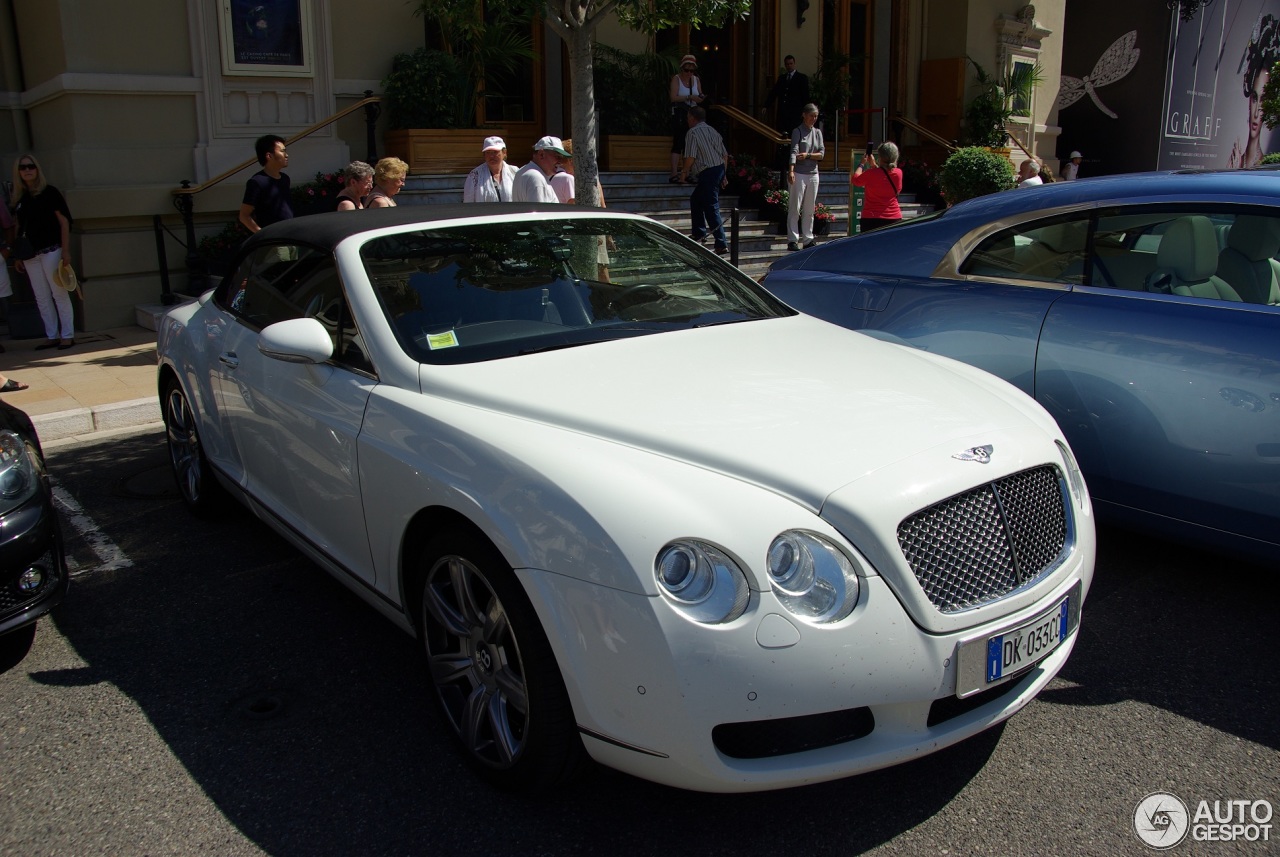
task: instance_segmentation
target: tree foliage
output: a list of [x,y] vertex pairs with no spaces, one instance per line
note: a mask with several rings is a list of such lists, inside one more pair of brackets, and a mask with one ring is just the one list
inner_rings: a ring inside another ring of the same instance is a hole
[[1003,147],[1010,137],[1005,124],[1015,115],[1017,103],[1029,104],[1035,86],[1042,82],[1042,68],[1037,64],[1033,66],[1019,65],[1002,76],[992,75],[973,59],[968,58],[975,71],[977,92],[965,109],[965,140],[972,146]]

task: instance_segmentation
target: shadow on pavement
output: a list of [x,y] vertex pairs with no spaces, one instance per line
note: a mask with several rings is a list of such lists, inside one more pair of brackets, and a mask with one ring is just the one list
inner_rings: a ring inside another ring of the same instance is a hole
[[1067,705],[1108,705],[1131,700],[1154,706],[1274,749],[1280,749],[1280,687],[1273,666],[1275,610],[1280,596],[1280,574],[1271,569],[1117,529],[1099,529],[1099,551],[1106,560],[1084,607],[1081,638],[1058,680],[1037,698],[1043,702]]
[[[46,685],[76,686],[109,681],[138,703],[171,751],[216,806],[255,845],[272,854],[430,853],[627,854],[857,853],[886,842],[937,814],[982,770],[999,744],[1002,728],[899,768],[788,792],[727,796],[681,792],[602,769],[558,794],[534,798],[495,793],[465,767],[431,706],[418,645],[253,518],[239,509],[213,523],[190,518],[170,485],[162,436],[157,433],[57,453],[50,460],[56,477],[135,565],[81,575],[53,620],[87,667],[31,675]],[[1058,705],[1098,705],[1137,699],[1275,748],[1277,687],[1266,660],[1277,585],[1261,571],[1177,548],[1157,549],[1146,539],[1107,530],[1101,545],[1109,559],[1084,612],[1083,634],[1063,675],[1040,699]]]

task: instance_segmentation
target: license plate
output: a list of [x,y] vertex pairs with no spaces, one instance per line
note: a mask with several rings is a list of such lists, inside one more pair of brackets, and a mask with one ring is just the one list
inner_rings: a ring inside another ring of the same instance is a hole
[[1054,650],[1068,634],[1070,597],[1066,597],[1055,610],[1029,624],[1009,632],[991,637],[987,640],[987,659],[986,682],[992,683],[1021,670]]
[[962,641],[958,649],[957,696],[963,698],[1005,681],[1032,666],[1059,647],[1078,627],[1083,587],[1078,583],[1050,608],[1028,621],[998,633],[979,636]]

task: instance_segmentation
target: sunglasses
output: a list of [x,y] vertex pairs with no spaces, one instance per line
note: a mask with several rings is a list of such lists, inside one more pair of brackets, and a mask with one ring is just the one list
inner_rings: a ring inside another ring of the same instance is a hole
[[36,170],[37,168],[35,164],[27,163],[20,163],[18,166],[19,170]]

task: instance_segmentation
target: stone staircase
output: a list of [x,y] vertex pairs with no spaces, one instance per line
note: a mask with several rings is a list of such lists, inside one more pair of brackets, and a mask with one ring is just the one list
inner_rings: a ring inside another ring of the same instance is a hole
[[[692,187],[669,184],[666,173],[644,172],[608,172],[600,175],[606,203],[609,208],[648,216],[686,235],[691,229],[688,200]],[[761,220],[755,207],[739,210],[738,250],[738,267],[754,279],[761,277],[775,260],[786,254],[787,237],[776,224]],[[460,203],[464,175],[411,175],[396,199],[402,204]],[[822,242],[847,235],[848,209],[848,171],[823,171],[819,188],[819,200],[837,215],[828,235],[817,239]],[[737,196],[725,194],[721,198],[721,210],[725,220],[725,231],[732,243],[731,212],[738,202]],[[905,217],[914,217],[932,210],[931,206],[917,204],[904,194],[901,203]]]

